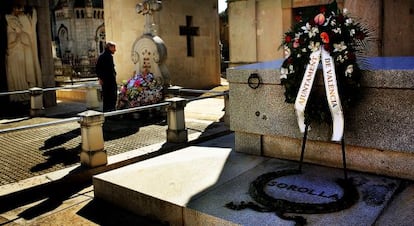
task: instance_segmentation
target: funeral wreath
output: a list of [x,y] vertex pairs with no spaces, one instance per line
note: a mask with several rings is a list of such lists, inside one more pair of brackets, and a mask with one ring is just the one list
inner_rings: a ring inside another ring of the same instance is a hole
[[[280,73],[281,83],[285,89],[285,102],[294,104],[299,118],[303,114],[302,124],[308,125],[312,122],[330,122],[339,111],[342,115],[342,107],[345,111],[360,98],[360,86],[361,70],[357,61],[357,57],[361,59],[370,32],[368,28],[351,17],[347,10],[339,10],[335,1],[330,4],[319,7],[319,9],[304,11],[295,16],[295,23],[291,29],[284,34],[281,46],[284,51],[285,58],[282,64]],[[316,89],[312,90],[313,83],[318,83],[315,74],[321,63],[323,67],[325,90]],[[335,113],[335,106],[339,107]]]

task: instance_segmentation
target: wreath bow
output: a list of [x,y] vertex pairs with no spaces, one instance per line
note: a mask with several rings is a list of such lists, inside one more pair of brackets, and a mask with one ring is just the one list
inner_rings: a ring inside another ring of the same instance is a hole
[[339,141],[343,138],[344,120],[342,108],[338,90],[335,68],[333,59],[327,51],[321,47],[310,54],[309,64],[308,62],[295,102],[295,108],[299,127],[301,132],[304,133],[306,128],[305,121],[305,108],[309,98],[319,62],[322,61],[324,82],[326,95],[333,122],[333,126],[332,141]]

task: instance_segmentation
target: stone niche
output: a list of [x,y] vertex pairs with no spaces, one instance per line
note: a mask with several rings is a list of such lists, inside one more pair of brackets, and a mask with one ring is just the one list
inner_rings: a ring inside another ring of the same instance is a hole
[[[363,97],[355,107],[345,114],[345,129],[344,134],[346,147],[347,167],[354,170],[409,179],[414,179],[414,125],[414,57],[376,57],[367,59],[369,69],[365,69],[362,81]],[[299,160],[300,156],[303,134],[300,133],[293,104],[285,103],[284,88],[280,83],[280,76],[279,71],[282,60],[246,65],[227,69],[230,92],[229,101],[230,129],[235,132],[235,149],[239,152],[292,160]],[[317,164],[335,167],[342,167],[341,143],[330,141],[332,130],[331,125],[325,124],[312,124],[306,145],[304,161]],[[252,77],[249,87],[248,79],[253,74],[257,74],[257,78]]]

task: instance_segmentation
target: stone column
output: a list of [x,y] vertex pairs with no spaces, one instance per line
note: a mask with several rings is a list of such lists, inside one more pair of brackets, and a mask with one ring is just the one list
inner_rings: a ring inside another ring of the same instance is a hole
[[[39,57],[42,75],[42,80],[43,88],[55,87],[54,62],[52,52],[52,39],[50,18],[50,14],[49,1],[35,0],[29,0],[28,3],[33,5],[37,8],[38,16],[37,32]],[[49,91],[44,93],[44,103],[46,107],[55,106],[56,104],[56,95],[55,91]]]
[[166,99],[166,101],[171,103],[169,107],[167,109],[167,121],[168,125],[167,134],[167,142],[178,143],[183,143],[188,141],[188,133],[185,125],[184,108],[186,104],[186,99],[182,98],[174,97],[175,98]]
[[36,87],[34,87],[29,89],[30,95],[30,102],[31,104],[30,115],[32,117],[40,116],[44,115],[43,98],[43,89]]
[[82,150],[80,154],[80,161],[82,165],[92,168],[94,167],[106,165],[107,163],[107,154],[104,148],[103,130],[102,128],[104,120],[104,115],[100,112],[89,110],[78,115],[81,117],[79,122],[81,126],[81,134]]

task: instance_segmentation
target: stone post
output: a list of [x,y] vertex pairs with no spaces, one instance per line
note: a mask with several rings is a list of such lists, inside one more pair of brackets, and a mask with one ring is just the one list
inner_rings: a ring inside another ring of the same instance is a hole
[[103,130],[102,128],[104,120],[104,115],[100,112],[89,110],[79,114],[80,118],[79,122],[81,126],[81,137],[82,149],[80,155],[80,161],[82,165],[92,168],[94,167],[106,165],[107,163],[107,154],[104,148]]
[[166,94],[166,98],[172,98],[180,95],[180,89],[182,89],[182,87],[178,86],[171,86],[167,88]]
[[168,125],[167,134],[167,142],[178,143],[183,143],[188,141],[188,133],[185,125],[184,108],[186,104],[186,99],[182,98],[174,97],[175,98],[166,99],[166,101],[171,103],[169,107],[168,105],[167,112],[167,121]]
[[32,117],[40,116],[44,115],[43,98],[43,89],[36,87],[34,87],[29,89],[30,95],[30,102],[31,104],[30,115]]
[[92,83],[88,83],[86,86],[86,105],[87,109],[98,109],[100,105],[98,97],[98,87],[96,84]]

